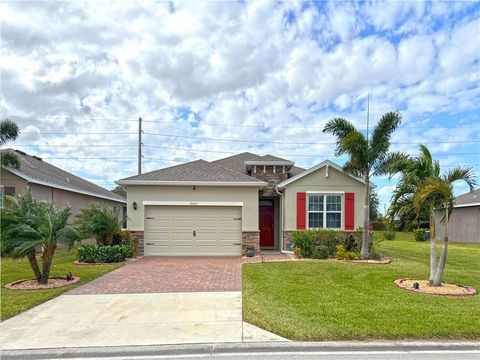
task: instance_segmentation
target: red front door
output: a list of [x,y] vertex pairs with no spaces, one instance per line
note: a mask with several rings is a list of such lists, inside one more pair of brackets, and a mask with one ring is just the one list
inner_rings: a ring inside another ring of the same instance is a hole
[[273,203],[272,205],[260,206],[259,209],[259,217],[260,239],[260,247],[274,247],[274,208]]

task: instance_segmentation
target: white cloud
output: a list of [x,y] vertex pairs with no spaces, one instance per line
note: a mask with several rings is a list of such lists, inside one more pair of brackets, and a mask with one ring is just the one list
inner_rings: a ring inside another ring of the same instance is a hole
[[[333,154],[332,137],[321,133],[321,127],[332,116],[343,116],[364,127],[366,93],[371,92],[371,116],[373,124],[385,111],[400,108],[408,125],[434,126],[439,114],[451,114],[478,109],[480,76],[478,69],[480,51],[478,42],[471,41],[479,31],[480,11],[465,3],[388,2],[307,4],[296,2],[158,2],[66,3],[61,7],[55,2],[20,3],[5,2],[0,5],[2,36],[0,115],[15,118],[25,133],[17,142],[56,145],[101,145],[113,147],[26,148],[47,157],[86,157],[135,158],[137,122],[139,116],[156,123],[144,122],[145,132],[207,138],[244,139],[252,142],[225,142],[145,135],[144,145],[214,151],[203,152],[145,147],[145,168],[149,170],[198,157],[212,159],[247,150],[268,153],[305,156],[292,157],[299,165],[309,166]],[[93,178],[100,174],[108,181],[135,173],[135,160],[51,160],[55,164]],[[419,142],[478,138],[478,129],[468,126],[460,130],[429,131],[405,128],[395,133],[394,142]],[[451,151],[460,144],[431,144],[435,152]],[[411,152],[416,150],[416,145],[400,144],[394,148]],[[119,132],[118,136],[81,134]],[[50,132],[70,132],[78,134],[56,135],[42,134]],[[478,117],[463,120],[466,125],[474,124]],[[290,142],[294,144],[264,143],[269,141]],[[191,109],[195,114],[182,113],[182,109]],[[173,161],[152,160],[147,158],[159,158]]]

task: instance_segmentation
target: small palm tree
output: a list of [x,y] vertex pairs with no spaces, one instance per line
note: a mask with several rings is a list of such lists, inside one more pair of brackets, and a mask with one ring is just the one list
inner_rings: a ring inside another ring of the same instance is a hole
[[[23,194],[7,198],[4,209],[2,209],[2,249],[5,253],[10,254],[15,258],[27,257],[34,273],[35,277],[39,284],[47,284],[55,252],[58,242],[65,243],[70,249],[78,238],[76,230],[67,224],[70,214],[70,208],[65,208],[61,210],[56,209],[52,203],[34,200],[29,190]],[[42,268],[41,271],[36,256],[36,250],[41,247],[43,249],[42,258]]]
[[[19,129],[16,123],[8,119],[3,119],[5,120],[0,121],[0,146],[3,146],[9,142],[16,140],[19,134]],[[18,157],[14,154],[10,152],[4,152],[1,156],[1,165],[14,167],[18,168],[20,164]]]
[[399,159],[390,165],[390,175],[398,173],[401,175],[392,196],[389,212],[390,219],[399,218],[401,223],[405,226],[416,224],[418,226],[419,221],[429,221],[432,227],[432,235],[434,231],[431,204],[425,203],[420,209],[416,209],[413,203],[413,197],[420,183],[425,179],[432,176],[437,178],[440,174],[440,165],[438,160],[433,160],[431,153],[425,145],[420,145],[420,152],[418,156],[414,157],[406,155],[406,157]]
[[[445,224],[445,232],[440,260],[433,276],[430,274],[430,286],[441,286],[447,256],[448,246],[448,223],[455,204],[455,199],[453,191],[453,182],[461,180],[466,182],[471,191],[476,183],[472,169],[473,168],[457,167],[445,174],[438,176],[430,176],[423,181],[414,195],[414,205],[418,211],[426,203],[433,204],[443,215],[441,222]],[[436,236],[433,244],[435,251],[433,256],[431,252],[431,262],[433,257],[433,269],[435,268],[436,256]]]
[[75,226],[83,239],[95,237],[98,245],[112,245],[114,235],[121,229],[122,220],[119,214],[119,209],[115,207],[111,208],[101,204],[92,203],[86,208],[82,209],[80,213],[76,217]]
[[372,134],[371,138],[368,138],[355,128],[352,123],[342,118],[335,118],[329,121],[324,127],[323,132],[335,135],[337,139],[335,155],[340,156],[346,154],[350,157],[344,166],[344,171],[354,176],[364,179],[366,186],[366,190],[364,206],[364,228],[361,252],[361,257],[366,260],[369,256],[369,209],[370,185],[371,177],[387,174],[391,163],[406,156],[402,154],[389,152],[390,142],[391,135],[399,125],[402,119],[401,115],[398,111],[385,113],[376,126]]

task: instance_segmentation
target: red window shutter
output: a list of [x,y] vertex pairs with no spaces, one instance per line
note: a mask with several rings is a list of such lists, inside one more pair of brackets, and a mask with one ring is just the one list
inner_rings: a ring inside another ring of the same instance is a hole
[[354,193],[345,193],[345,230],[354,230]]
[[297,192],[297,207],[296,205],[297,211],[297,229],[305,229],[306,227],[306,193],[304,192]]

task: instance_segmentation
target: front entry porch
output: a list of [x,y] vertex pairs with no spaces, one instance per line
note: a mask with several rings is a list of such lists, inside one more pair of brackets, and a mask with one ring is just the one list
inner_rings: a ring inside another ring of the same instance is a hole
[[259,219],[260,241],[260,252],[276,250],[277,252],[280,248],[279,244],[280,240],[278,234],[279,230],[280,202],[280,197],[263,197],[259,199]]

